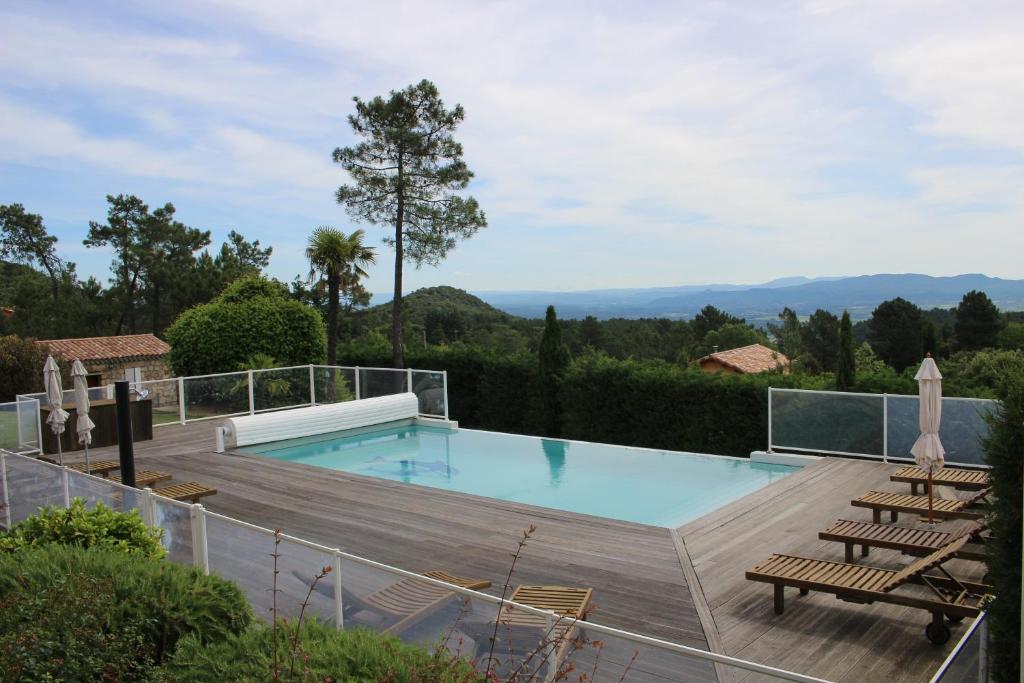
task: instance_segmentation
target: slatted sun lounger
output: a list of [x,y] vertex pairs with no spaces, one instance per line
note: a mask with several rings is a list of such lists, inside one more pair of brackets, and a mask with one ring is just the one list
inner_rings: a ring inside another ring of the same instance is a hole
[[[845,544],[845,562],[854,563],[854,546],[861,545],[861,557],[866,557],[871,547],[891,549],[911,555],[923,556],[931,553],[963,535],[971,536],[971,541],[981,541],[980,535],[988,527],[985,521],[971,522],[959,530],[951,532],[854,521],[840,519],[819,533],[819,539],[838,542]],[[957,553],[960,559],[985,560],[984,552],[966,548]]]
[[[851,505],[871,509],[874,523],[881,523],[881,511],[890,511],[890,522],[896,522],[900,512],[927,515],[929,510],[929,498],[925,496],[918,496],[888,492],[870,491],[851,501]],[[989,488],[977,492],[967,499],[954,499],[932,498],[932,512],[935,518],[979,519],[985,515],[982,510],[969,508],[980,503],[990,492]]]
[[[448,588],[406,577],[366,596],[357,596],[346,590],[343,595],[344,617],[347,621],[363,610],[375,614],[382,613],[395,620],[385,629],[391,634],[398,635],[445,607],[458,594]],[[490,587],[491,581],[464,578],[439,570],[423,572],[424,576],[471,590],[481,590]],[[327,585],[318,585],[317,591],[333,597],[331,590]],[[298,572],[293,572],[297,578],[308,584],[308,580]]]
[[194,503],[204,497],[215,495],[217,490],[195,482],[185,482],[154,489],[153,492],[158,495],[181,501],[188,500]]
[[[506,603],[499,614],[497,635],[499,640],[504,637],[516,640],[518,645],[538,641],[543,655],[537,658],[548,663],[557,670],[572,645],[578,622],[586,619],[593,592],[591,588],[535,585],[522,585],[517,587],[508,599],[510,603],[516,603],[555,612],[560,617],[553,626],[549,624],[546,616],[526,612]],[[493,653],[504,655],[508,654],[508,645],[498,644]],[[520,656],[530,657],[531,652],[518,652]],[[549,679],[554,680],[555,672],[548,672]],[[481,645],[488,646],[488,641],[482,639]]]
[[[159,471],[144,470],[136,473],[135,478],[135,485],[139,488],[150,486],[157,483],[168,481],[172,479],[172,474]],[[112,481],[119,483],[122,481],[120,475],[110,475],[108,478]]]
[[[957,580],[941,566],[956,555],[970,539],[964,536],[898,571],[859,565],[785,555],[774,555],[746,572],[746,579],[773,584],[774,590],[774,612],[781,615],[784,611],[784,588],[797,587],[803,596],[812,590],[835,595],[838,599],[854,603],[869,604],[876,602],[906,606],[931,612],[932,619],[925,630],[927,638],[937,645],[948,641],[951,633],[943,617],[953,622],[980,614],[979,607],[989,590],[989,586]],[[920,589],[913,593],[905,587],[907,583],[921,584],[930,590],[930,594]],[[936,568],[942,575],[930,575],[925,573]]]
[[[990,487],[990,478],[987,471],[949,468],[942,468],[933,474],[932,478],[933,486],[945,486],[960,490],[981,490]],[[920,485],[926,494],[925,490],[927,483],[927,473],[919,467],[913,466],[901,467],[890,477],[891,481],[911,484],[911,494],[918,495]]]

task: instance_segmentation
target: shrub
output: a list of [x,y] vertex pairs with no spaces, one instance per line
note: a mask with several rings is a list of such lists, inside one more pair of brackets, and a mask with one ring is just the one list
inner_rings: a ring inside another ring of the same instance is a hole
[[159,558],[164,556],[166,552],[161,542],[163,530],[148,528],[135,509],[127,513],[114,511],[100,502],[90,511],[83,498],[75,498],[69,508],[55,507],[42,507],[37,514],[27,518],[15,525],[9,533],[0,536],[0,550],[11,551],[26,547],[53,543],[72,544],[84,547],[98,547],[130,554]]
[[[332,626],[315,621],[303,622],[293,668],[291,656],[294,627],[281,621],[276,633],[279,665],[282,669],[279,680],[283,682],[316,680],[359,681],[387,681],[397,683],[421,683],[482,681],[483,677],[475,672],[469,663],[450,656],[443,647],[436,656],[421,647],[406,644],[392,636],[361,629],[337,630]],[[272,681],[274,630],[268,625],[261,624],[219,642],[205,644],[193,637],[183,638],[171,659],[162,667],[158,680],[218,683],[225,681]]]
[[280,286],[259,278],[247,277],[233,283],[213,302],[190,309],[181,314],[165,332],[172,349],[168,357],[177,375],[192,375],[235,371],[238,366],[256,354],[265,354],[285,366],[323,362],[326,354],[326,333],[321,315],[311,307],[285,297]]
[[1024,443],[1024,372],[1009,376],[999,392],[1001,405],[994,414],[987,417],[991,431],[984,443],[986,461],[992,468],[993,501],[990,505],[992,542],[987,544],[987,562],[990,578],[996,597],[990,608],[990,652],[993,658],[991,669],[997,681],[1018,681],[1020,672],[1019,649],[1020,637],[1022,512],[1021,508]]
[[[97,548],[53,544],[0,554],[0,661],[20,667],[14,680],[99,680],[103,677],[105,664],[126,669],[121,677],[131,681],[139,671],[131,668],[121,653],[125,650],[141,663],[159,664],[170,655],[179,639],[188,634],[201,643],[210,643],[240,632],[252,622],[252,612],[244,595],[236,585],[215,576],[204,576],[200,571],[164,561]],[[74,671],[82,671],[84,675],[69,675]],[[12,674],[9,667],[2,675]]]

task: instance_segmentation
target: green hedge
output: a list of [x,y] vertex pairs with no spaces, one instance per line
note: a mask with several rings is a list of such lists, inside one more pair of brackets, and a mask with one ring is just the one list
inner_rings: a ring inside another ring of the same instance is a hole
[[146,680],[147,668],[166,659],[182,636],[191,635],[201,643],[210,643],[240,632],[252,622],[252,611],[245,596],[235,584],[174,563],[111,550],[56,543],[0,554],[0,659],[5,665],[0,680]]
[[162,681],[188,681],[192,683],[220,683],[224,681],[265,681],[278,680],[284,683],[304,681],[385,681],[393,683],[473,683],[484,680],[467,662],[451,657],[446,649],[441,648],[438,655],[432,655],[424,648],[404,643],[395,637],[362,629],[336,630],[333,626],[313,621],[303,622],[297,648],[293,643],[295,624],[281,621],[276,634],[279,672],[277,679],[272,678],[274,632],[269,625],[259,624],[219,642],[204,643],[194,638],[182,639],[173,657],[163,668],[156,679]]

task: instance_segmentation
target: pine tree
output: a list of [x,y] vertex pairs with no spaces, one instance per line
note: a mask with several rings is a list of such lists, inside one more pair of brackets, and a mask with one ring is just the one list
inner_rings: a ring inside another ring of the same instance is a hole
[[849,391],[854,384],[856,367],[854,351],[852,324],[848,311],[844,311],[840,323],[839,330],[838,353],[836,376],[836,388],[840,391]]
[[561,406],[558,395],[562,378],[570,363],[569,351],[562,340],[562,331],[553,306],[547,306],[545,324],[538,351],[539,367],[541,386],[544,432],[545,436],[559,436],[561,431]]
[[955,342],[958,350],[975,350],[983,348],[994,348],[997,344],[997,337],[1003,326],[1003,321],[998,309],[984,292],[973,290],[965,295],[956,310],[954,328]]

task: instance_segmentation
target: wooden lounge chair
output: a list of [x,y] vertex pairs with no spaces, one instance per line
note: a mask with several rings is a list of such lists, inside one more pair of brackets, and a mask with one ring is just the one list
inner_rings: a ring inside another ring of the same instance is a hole
[[[874,547],[898,550],[905,554],[921,556],[929,554],[944,546],[963,535],[969,535],[972,541],[980,540],[980,534],[988,527],[985,521],[971,522],[956,532],[950,532],[846,520],[840,519],[819,533],[819,539],[845,543],[845,562],[854,563],[854,545],[861,545],[861,556],[866,557],[869,553],[869,548]],[[964,548],[958,554],[958,558],[984,561],[985,553]]]
[[204,497],[215,495],[217,490],[195,482],[185,482],[154,489],[153,492],[158,495],[181,501],[188,500],[195,503]]
[[[990,487],[990,479],[988,471],[950,468],[942,468],[933,474],[932,479],[933,486],[945,486],[960,490],[982,490]],[[913,466],[908,466],[900,469],[890,477],[891,481],[911,484],[911,494],[918,495],[918,486],[927,487],[927,473],[919,467]]]
[[[881,523],[881,512],[886,509],[890,514],[890,522],[896,522],[900,512],[927,515],[929,510],[929,498],[925,496],[918,496],[888,492],[870,491],[851,501],[851,505],[871,509],[874,523]],[[980,519],[984,514],[980,509],[969,509],[979,503],[991,492],[989,488],[975,493],[967,499],[954,499],[932,498],[932,514],[937,518]]]
[[[921,609],[932,613],[932,619],[926,628],[926,635],[931,642],[941,645],[949,640],[950,632],[944,621],[944,615],[953,622],[980,614],[979,606],[989,590],[988,586],[957,580],[941,566],[957,554],[969,540],[967,536],[963,536],[928,555],[918,559],[900,571],[786,555],[774,555],[746,572],[746,579],[774,584],[774,613],[784,613],[784,590],[786,586],[798,588],[803,596],[811,590],[829,593],[844,601],[865,604],[880,602]],[[919,590],[914,594],[902,588],[909,583],[922,584],[931,591],[930,595]],[[925,574],[931,569],[938,569],[942,576]]]
[[[346,595],[343,601],[358,608],[384,613],[398,620],[387,627],[386,631],[396,636],[439,610],[458,595],[448,588],[410,578],[405,578],[397,582],[362,598],[356,598]],[[452,575],[440,570],[425,571],[422,575],[471,590],[480,590],[491,586],[491,581],[469,579]]]
[[[533,585],[521,585],[516,588],[498,615],[498,639],[507,638],[516,642],[496,645],[493,652],[529,658],[535,654],[532,646],[526,651],[518,651],[524,643],[539,643],[540,657],[535,658],[537,662],[548,662],[556,671],[548,671],[548,678],[554,681],[554,675],[572,645],[578,622],[586,619],[593,592],[591,588]],[[549,625],[546,616],[525,612],[510,602],[555,612],[560,617],[553,626]],[[489,639],[481,638],[479,644],[490,651]],[[519,665],[517,661],[504,662],[514,668]],[[484,654],[481,647],[477,655]]]
[[[135,484],[137,488],[143,488],[158,483],[168,481],[172,479],[172,474],[159,471],[144,470],[136,473],[135,478]],[[120,483],[122,481],[120,475],[110,475],[108,480]]]

